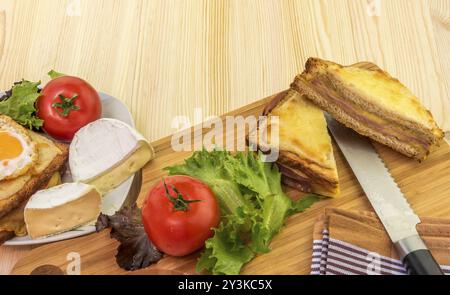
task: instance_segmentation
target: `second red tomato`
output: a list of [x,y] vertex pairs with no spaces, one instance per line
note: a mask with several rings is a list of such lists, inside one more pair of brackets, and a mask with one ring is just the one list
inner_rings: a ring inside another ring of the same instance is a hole
[[213,193],[207,185],[200,181],[194,178],[180,175],[167,177],[156,185],[149,193],[142,207],[142,218],[144,227],[150,239],[159,250],[167,254],[174,256],[183,256],[194,252],[200,249],[204,246],[205,241],[213,235],[212,228],[217,227],[220,220],[219,206]]

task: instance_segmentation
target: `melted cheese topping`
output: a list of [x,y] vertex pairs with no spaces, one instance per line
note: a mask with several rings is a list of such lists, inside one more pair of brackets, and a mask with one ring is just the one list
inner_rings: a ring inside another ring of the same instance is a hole
[[30,132],[30,136],[36,144],[38,149],[39,161],[33,167],[33,174],[38,174],[42,173],[56,156],[61,154],[61,152],[57,146],[50,140],[45,137],[38,134],[34,132]]
[[321,110],[308,100],[293,90],[290,90],[285,101],[271,111],[270,116],[279,116],[279,144],[280,150],[290,151],[301,156],[317,163],[321,166],[336,169],[331,142],[327,129],[326,121],[322,110]]
[[373,71],[352,67],[336,68],[333,72],[343,81],[374,104],[380,107],[395,113],[407,120],[424,125],[431,129],[435,128],[434,120],[430,114],[421,104],[418,98],[411,93],[412,92],[397,80],[380,71]]
[[30,180],[32,176],[31,173],[26,173],[28,174],[23,175],[11,180],[6,180],[0,181],[0,200],[5,199],[10,197],[16,193]]
[[25,225],[23,216],[25,203],[20,206],[16,208],[1,218],[0,219],[0,232],[5,231],[9,232],[13,232],[17,236],[24,236],[27,234],[26,227]]

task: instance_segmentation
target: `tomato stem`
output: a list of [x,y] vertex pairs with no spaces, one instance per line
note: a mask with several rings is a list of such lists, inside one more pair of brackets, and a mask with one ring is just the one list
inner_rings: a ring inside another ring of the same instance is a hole
[[163,180],[164,187],[165,189],[166,195],[173,205],[175,211],[188,211],[189,209],[189,204],[192,203],[196,202],[200,202],[202,200],[187,200],[183,198],[183,196],[177,189],[174,185],[170,185],[175,193],[176,193],[177,197],[176,198],[171,195],[169,191],[168,187],[164,179]]
[[79,106],[73,104],[78,97],[77,93],[70,98],[63,96],[65,95],[60,94],[59,97],[61,100],[61,102],[56,102],[52,104],[53,109],[54,108],[59,108],[62,110],[58,111],[59,115],[63,117],[67,117],[71,111],[75,110],[79,110]]

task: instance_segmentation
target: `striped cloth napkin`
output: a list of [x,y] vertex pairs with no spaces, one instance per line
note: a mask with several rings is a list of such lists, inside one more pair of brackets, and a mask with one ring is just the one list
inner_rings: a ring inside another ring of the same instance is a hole
[[[311,274],[318,275],[364,275],[371,274],[394,275],[404,275],[408,273],[404,264],[400,261],[392,244],[380,221],[373,212],[361,211],[347,211],[333,208],[326,210],[324,214],[318,218],[314,226]],[[424,241],[443,270],[446,275],[450,274],[450,219],[422,217],[417,229]]]

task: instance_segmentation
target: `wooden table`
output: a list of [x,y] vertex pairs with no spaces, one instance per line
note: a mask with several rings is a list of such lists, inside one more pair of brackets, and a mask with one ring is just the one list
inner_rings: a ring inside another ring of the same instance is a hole
[[[358,1],[244,1],[168,0],[154,1],[40,0],[0,0],[0,89],[8,89],[13,82],[22,78],[47,81],[46,73],[51,69],[84,77],[98,89],[123,100],[131,110],[139,130],[153,141],[172,132],[171,121],[175,115],[187,115],[194,119],[194,107],[202,107],[203,116],[219,115],[284,89],[288,86],[295,74],[302,70],[307,57],[316,56],[347,64],[363,60],[373,61],[409,86],[432,112],[440,126],[446,131],[450,131],[450,30],[450,1],[421,1],[402,0]],[[0,247],[0,274],[8,273],[16,261],[29,251],[29,247]]]

